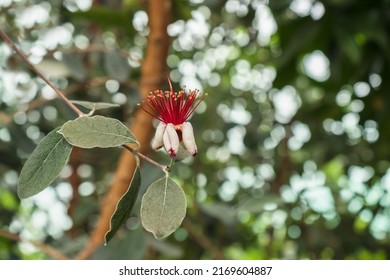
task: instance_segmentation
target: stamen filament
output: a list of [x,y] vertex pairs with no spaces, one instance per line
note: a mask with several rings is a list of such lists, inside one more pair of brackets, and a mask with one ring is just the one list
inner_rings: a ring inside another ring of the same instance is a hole
[[185,87],[177,93],[173,91],[173,88],[171,82],[168,77],[169,87],[170,85],[170,91],[165,91],[157,90],[149,94],[146,100],[143,101],[139,106],[148,114],[166,124],[170,123],[175,126],[183,124],[193,113],[199,105],[204,99],[205,95],[201,95],[198,100],[199,90],[190,90],[186,99],[185,96]]

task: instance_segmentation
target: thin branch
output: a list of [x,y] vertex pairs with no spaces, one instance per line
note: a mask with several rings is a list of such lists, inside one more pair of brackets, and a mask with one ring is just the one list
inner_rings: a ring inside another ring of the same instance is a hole
[[46,82],[67,105],[79,116],[80,116],[84,115],[74,104],[69,101],[61,91],[57,89],[57,87],[44,76],[28,59],[20,50],[9,37],[7,34],[0,29],[0,35],[9,46],[19,55],[22,59],[42,80]]
[[[63,95],[67,96],[76,92],[83,89],[98,87],[104,85],[108,80],[112,79],[111,77],[107,77],[103,76],[105,77],[97,77],[78,83],[73,84],[69,86],[62,91]],[[47,99],[43,97],[41,97],[36,99],[29,103],[28,107],[27,107],[23,110],[17,111],[20,112],[24,112],[35,109],[55,99]],[[129,87],[132,84],[128,83],[127,83]]]
[[138,156],[146,161],[147,161],[152,164],[161,169],[164,171],[167,170],[168,166],[163,165],[153,160],[145,155],[141,153],[135,149],[130,147],[131,146],[126,145],[122,145],[123,147],[132,153]]
[[[39,97],[28,104],[28,105],[25,109],[21,110],[20,110],[16,113],[22,112],[26,112],[40,107],[48,102],[52,101],[56,99],[56,97],[55,97],[52,99],[48,99],[43,97]],[[87,85],[84,83],[77,83],[79,84],[75,84],[71,85],[65,89],[64,89],[62,93],[66,96],[76,92],[84,88]]]
[[0,236],[4,237],[10,240],[13,240],[19,242],[23,242],[21,241],[27,242],[33,245],[39,249],[43,252],[50,256],[54,259],[59,260],[68,260],[71,258],[69,258],[59,251],[50,246],[41,243],[36,241],[31,240],[27,240],[23,238],[22,238],[18,235],[12,233],[8,231],[1,229],[0,230]]

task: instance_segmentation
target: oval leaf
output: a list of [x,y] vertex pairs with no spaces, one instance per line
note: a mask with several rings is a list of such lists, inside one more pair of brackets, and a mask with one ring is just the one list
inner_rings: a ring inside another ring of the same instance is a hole
[[114,213],[111,218],[110,223],[110,227],[109,231],[105,234],[105,244],[107,244],[112,238],[116,232],[129,216],[136,201],[139,191],[141,183],[141,177],[139,168],[137,167],[133,176],[132,180],[126,193],[122,196],[117,205]]
[[66,122],[59,131],[70,144],[83,148],[91,148],[98,147],[102,148],[115,147],[125,144],[138,143],[131,131],[122,123],[116,119],[99,116],[87,117],[89,116],[83,116],[73,120]]
[[21,170],[18,187],[18,194],[20,198],[27,198],[38,193],[50,185],[59,174],[65,165],[68,159],[72,149],[72,147],[63,137],[63,136],[57,133],[58,128],[49,133],[46,137],[43,138],[30,156]]
[[186,214],[186,199],[183,190],[172,180],[168,177],[164,177],[152,183],[142,198],[141,207],[141,220],[143,225],[146,230],[152,232],[156,238],[163,238],[174,232],[180,225]]
[[117,104],[102,102],[92,102],[75,100],[71,100],[72,103],[83,107],[92,110],[98,110],[110,108],[115,107],[121,107]]

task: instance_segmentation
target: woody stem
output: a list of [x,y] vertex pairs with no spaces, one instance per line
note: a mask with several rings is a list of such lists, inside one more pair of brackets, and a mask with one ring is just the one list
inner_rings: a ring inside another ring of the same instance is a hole
[[4,40],[21,58],[44,82],[51,87],[62,100],[79,116],[85,115],[74,105],[74,104],[70,102],[70,100],[66,98],[64,94],[51,82],[35,67],[21,51],[14,43],[5,32],[0,29],[0,35]]
[[122,145],[123,147],[135,155],[136,155],[143,159],[143,160],[147,161],[152,164],[156,166],[164,171],[167,170],[168,167],[159,163],[155,161],[143,154],[139,152],[135,149],[127,145]]

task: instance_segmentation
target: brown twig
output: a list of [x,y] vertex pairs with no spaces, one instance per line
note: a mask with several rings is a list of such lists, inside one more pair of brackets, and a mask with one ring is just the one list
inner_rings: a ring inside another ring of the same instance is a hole
[[0,236],[4,237],[10,240],[13,240],[19,242],[24,241],[29,243],[33,245],[54,259],[59,260],[69,260],[69,258],[59,251],[50,246],[41,243],[36,241],[31,240],[27,240],[23,238],[22,238],[18,235],[12,233],[8,231],[1,229],[0,230]]
[[[166,68],[166,62],[170,41],[167,31],[167,27],[170,22],[171,8],[171,0],[149,0],[148,7],[150,31],[145,59],[142,64],[141,73],[140,93],[142,98],[146,98],[149,93],[161,87],[164,80]],[[115,172],[114,179],[104,200],[96,227],[89,241],[85,247],[76,257],[76,259],[88,259],[104,240],[105,233],[108,231],[111,217],[115,210],[117,203],[127,189],[132,178],[136,165],[134,158],[130,153],[124,151],[121,156],[117,168]],[[141,110],[137,110],[131,129],[141,145],[140,152],[144,153],[148,148],[153,135],[152,117]]]
[[280,149],[279,153],[281,154],[281,160],[277,169],[275,178],[273,182],[271,184],[271,191],[274,193],[278,194],[280,193],[280,189],[283,184],[288,176],[290,172],[291,166],[291,161],[289,153],[288,142],[292,135],[290,124],[285,125],[286,135],[281,141],[280,144]]
[[4,40],[21,58],[40,78],[48,84],[65,103],[79,116],[82,116],[83,114],[74,104],[69,101],[61,91],[57,89],[58,88],[44,76],[28,59],[20,50],[9,37],[7,34],[0,29],[0,35]]
[[125,149],[129,151],[133,154],[138,156],[146,161],[147,161],[153,165],[154,165],[159,168],[163,170],[167,170],[168,167],[157,162],[148,157],[143,154],[139,152],[135,149],[132,148],[127,145],[122,145]]

